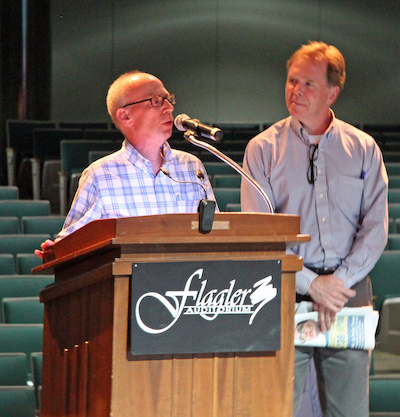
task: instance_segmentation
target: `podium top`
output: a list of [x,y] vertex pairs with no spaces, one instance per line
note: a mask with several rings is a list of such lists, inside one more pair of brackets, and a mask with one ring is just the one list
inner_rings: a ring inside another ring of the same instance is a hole
[[57,261],[67,260],[76,257],[111,246],[132,245],[136,246],[157,245],[182,245],[260,243],[269,243],[281,244],[281,250],[309,241],[309,235],[300,235],[300,217],[296,215],[234,212],[236,213],[215,213],[213,228],[210,233],[204,234],[199,231],[199,215],[195,213],[179,214],[170,214],[95,220],[56,243],[44,252],[44,264],[33,269],[32,273],[40,273],[49,268]]

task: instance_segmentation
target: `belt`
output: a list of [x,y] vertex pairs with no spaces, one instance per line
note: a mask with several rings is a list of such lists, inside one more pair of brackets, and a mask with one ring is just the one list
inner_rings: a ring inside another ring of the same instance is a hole
[[307,268],[316,273],[319,275],[328,275],[333,273],[337,268],[338,267],[334,267],[328,268],[327,267],[319,268],[310,267],[306,266]]

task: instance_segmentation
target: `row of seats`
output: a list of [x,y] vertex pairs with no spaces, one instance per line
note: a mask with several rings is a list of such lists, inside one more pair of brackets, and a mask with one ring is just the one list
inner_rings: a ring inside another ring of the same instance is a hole
[[[49,215],[39,216],[24,216],[20,217],[14,216],[3,216],[0,214],[0,235],[5,234],[40,234],[47,233],[45,234],[55,235],[61,230],[65,220],[64,216]],[[2,210],[2,205],[0,201],[0,213]]]
[[43,347],[43,317],[44,309],[43,305],[39,300],[39,292],[46,286],[54,283],[54,275],[0,275],[0,300],[1,304],[0,343],[0,417],[33,417],[40,414],[41,398]]

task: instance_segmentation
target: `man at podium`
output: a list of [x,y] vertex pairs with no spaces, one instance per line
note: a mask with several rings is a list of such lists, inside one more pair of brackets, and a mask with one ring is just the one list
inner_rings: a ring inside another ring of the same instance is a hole
[[[198,211],[200,200],[205,199],[216,201],[204,166],[196,156],[182,151],[171,149],[167,141],[172,135],[175,95],[169,93],[159,79],[148,73],[133,71],[122,75],[110,86],[107,97],[107,105],[108,111],[115,125],[124,134],[125,139],[120,150],[96,161],[84,170],[74,199],[62,230],[58,235],[57,239],[63,238],[91,221],[102,218],[112,218],[175,213],[189,213]],[[41,245],[42,251],[36,250],[36,254],[41,258],[45,249],[53,244],[52,240],[48,240]]]
[[[386,245],[388,226],[387,192],[388,180],[380,149],[371,136],[336,118],[331,108],[343,87],[345,79],[345,64],[342,54],[334,47],[321,42],[311,42],[296,51],[286,64],[288,71],[285,92],[286,104],[291,116],[278,122],[249,142],[244,159],[244,167],[255,178],[268,194],[277,213],[296,214],[301,217],[301,232],[311,236],[311,241],[294,248],[295,253],[303,258],[304,269],[296,274],[296,291],[299,301],[306,300],[314,302],[322,332],[328,331],[335,316],[345,305],[349,307],[372,305],[371,283],[368,274],[379,258]],[[369,360],[368,351],[361,350],[295,347],[294,416],[298,411],[310,361],[313,357],[316,365],[321,405],[324,416],[368,417],[368,374]],[[265,202],[243,181],[241,200],[243,211],[266,211]]]

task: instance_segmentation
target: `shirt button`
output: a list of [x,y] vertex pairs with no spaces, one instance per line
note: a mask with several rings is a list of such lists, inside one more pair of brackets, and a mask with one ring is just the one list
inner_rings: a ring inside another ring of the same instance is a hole
[[322,222],[325,222],[326,220],[326,218],[324,216],[322,219]]
[[323,198],[323,194],[321,192],[320,197],[321,198]]

